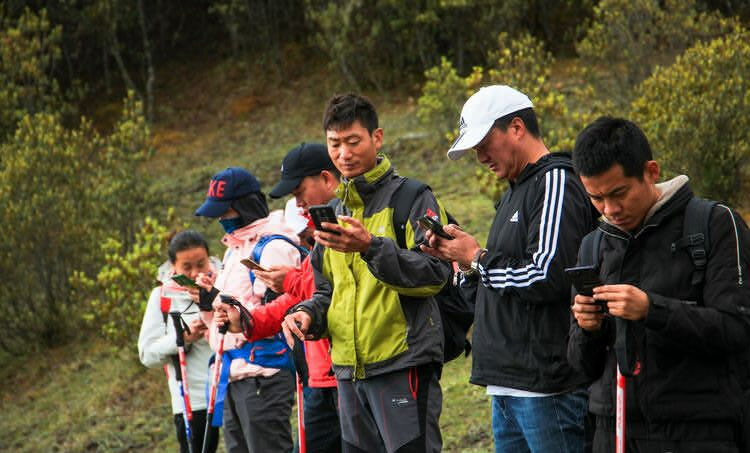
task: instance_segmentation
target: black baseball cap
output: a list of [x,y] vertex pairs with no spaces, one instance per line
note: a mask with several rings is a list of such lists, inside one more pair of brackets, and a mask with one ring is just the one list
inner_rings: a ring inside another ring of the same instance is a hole
[[280,198],[289,194],[298,187],[304,177],[308,176],[317,175],[324,170],[334,171],[335,167],[331,160],[326,146],[318,143],[303,143],[289,151],[282,161],[281,174],[281,179],[269,193],[270,197],[275,198]]

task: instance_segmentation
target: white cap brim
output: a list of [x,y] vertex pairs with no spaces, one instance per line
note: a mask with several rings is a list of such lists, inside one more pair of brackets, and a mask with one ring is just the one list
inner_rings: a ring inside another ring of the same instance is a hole
[[451,160],[456,160],[463,156],[468,151],[478,144],[487,134],[493,125],[494,121],[471,127],[467,127],[454,142],[447,153],[447,157]]

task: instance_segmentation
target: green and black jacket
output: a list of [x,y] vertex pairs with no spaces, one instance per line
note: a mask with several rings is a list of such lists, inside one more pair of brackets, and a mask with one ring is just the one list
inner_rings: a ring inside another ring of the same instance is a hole
[[372,245],[366,253],[341,253],[318,245],[314,248],[311,259],[315,277],[316,291],[311,299],[300,304],[298,309],[306,310],[313,318],[310,333],[318,337],[327,335],[331,339],[334,370],[338,379],[362,379],[422,364],[442,361],[442,331],[438,309],[434,297],[448,280],[450,272],[449,264],[421,252],[415,245],[423,241],[423,231],[417,227],[416,219],[425,214],[439,216],[442,222],[446,221],[446,212],[429,189],[420,194],[410,212],[405,233],[407,249],[400,248],[395,241],[391,196],[405,179],[398,176],[385,156],[379,155],[376,167],[364,174],[350,180],[344,179],[336,193],[341,202],[336,208],[337,214],[348,215],[360,221],[373,236]]

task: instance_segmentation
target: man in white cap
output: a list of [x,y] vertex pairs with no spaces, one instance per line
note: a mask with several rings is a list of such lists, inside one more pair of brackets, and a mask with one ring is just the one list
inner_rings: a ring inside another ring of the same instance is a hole
[[508,181],[509,187],[497,206],[486,247],[482,248],[475,238],[454,225],[447,225],[444,230],[455,239],[447,240],[427,232],[428,244],[422,246],[425,252],[460,263],[463,293],[476,301],[473,343],[472,383],[485,386],[492,399],[492,424],[496,452],[584,452],[584,420],[586,416],[586,378],[568,365],[566,357],[571,295],[570,282],[563,270],[575,265],[580,241],[595,226],[595,216],[586,192],[573,170],[570,154],[550,153],[542,140],[532,103],[527,96],[508,86],[495,85],[483,88],[469,98],[461,112],[459,136],[447,153],[452,161],[474,148],[479,162],[489,168],[497,177]]

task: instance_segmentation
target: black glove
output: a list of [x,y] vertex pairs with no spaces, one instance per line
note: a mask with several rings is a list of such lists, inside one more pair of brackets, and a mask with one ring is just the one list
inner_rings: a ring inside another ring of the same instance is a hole
[[199,292],[199,301],[198,306],[201,311],[213,311],[212,303],[220,291],[213,286],[209,292],[202,287],[200,287]]

